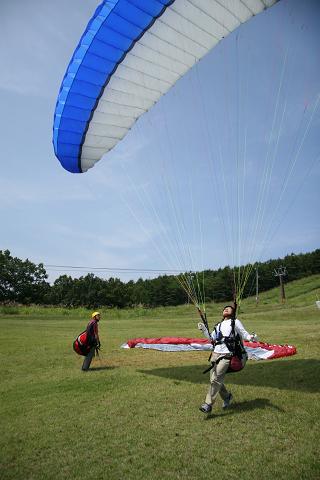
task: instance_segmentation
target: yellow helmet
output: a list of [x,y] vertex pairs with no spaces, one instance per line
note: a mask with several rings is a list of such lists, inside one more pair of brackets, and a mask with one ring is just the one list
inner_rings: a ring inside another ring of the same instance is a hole
[[99,314],[101,313],[96,311],[92,313],[91,318],[95,318],[97,315],[101,315]]

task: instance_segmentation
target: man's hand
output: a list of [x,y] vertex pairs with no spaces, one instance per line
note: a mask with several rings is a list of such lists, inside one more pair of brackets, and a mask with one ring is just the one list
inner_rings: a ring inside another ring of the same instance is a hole
[[202,330],[203,335],[210,340],[211,340],[211,338],[210,334],[207,329],[205,325],[204,324],[200,322],[199,324],[198,322],[198,328],[201,332]]
[[258,341],[258,337],[256,333],[253,332],[251,335],[250,340],[248,340],[252,342],[256,342]]

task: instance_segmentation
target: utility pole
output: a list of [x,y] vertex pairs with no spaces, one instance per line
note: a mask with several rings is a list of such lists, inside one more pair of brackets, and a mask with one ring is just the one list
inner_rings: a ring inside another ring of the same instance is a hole
[[258,267],[256,267],[256,306],[258,305],[259,299],[259,282]]
[[287,272],[285,267],[281,266],[280,267],[274,270],[274,276],[278,276],[280,281],[280,294],[282,303],[284,303],[286,298],[285,296],[285,292],[284,287],[283,277],[287,275]]

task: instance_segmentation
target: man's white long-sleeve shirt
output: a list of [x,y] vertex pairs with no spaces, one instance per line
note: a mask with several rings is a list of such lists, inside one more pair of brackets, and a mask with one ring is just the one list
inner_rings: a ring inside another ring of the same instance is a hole
[[[211,334],[212,341],[216,341],[216,332],[219,332],[221,330],[222,337],[227,337],[231,335],[232,329],[231,319],[225,319],[217,325]],[[238,333],[243,340],[251,340],[252,335],[247,332],[244,327],[240,320],[235,319],[235,333]],[[220,344],[214,346],[214,352],[220,354],[229,354],[230,352],[225,343]]]

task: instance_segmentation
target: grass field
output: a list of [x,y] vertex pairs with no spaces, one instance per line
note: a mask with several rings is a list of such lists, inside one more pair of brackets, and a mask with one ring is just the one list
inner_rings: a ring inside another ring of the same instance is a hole
[[[93,369],[87,373],[80,370],[82,359],[72,351],[72,341],[88,322],[89,311],[28,307],[1,307],[0,312],[1,336],[1,397],[0,480],[59,479],[197,479],[219,478],[224,479],[320,479],[319,454],[319,332],[320,312],[314,304],[320,287],[320,275],[286,285],[287,303],[280,306],[278,289],[261,295],[259,306],[255,307],[253,299],[244,301],[240,316],[248,331],[256,331],[261,339],[273,343],[293,343],[299,351],[296,356],[273,361],[249,362],[243,371],[226,377],[226,384],[234,394],[234,404],[228,411],[222,411],[220,399],[212,416],[207,417],[198,410],[207,390],[208,376],[201,373],[207,365],[208,354],[204,352],[164,353],[154,351],[119,349],[121,344],[131,337],[169,335],[198,336],[197,317],[192,306],[151,310],[139,309],[130,311],[104,310],[100,326],[102,345],[102,358],[94,360]],[[218,320],[222,305],[209,305],[208,312],[212,322]]]

